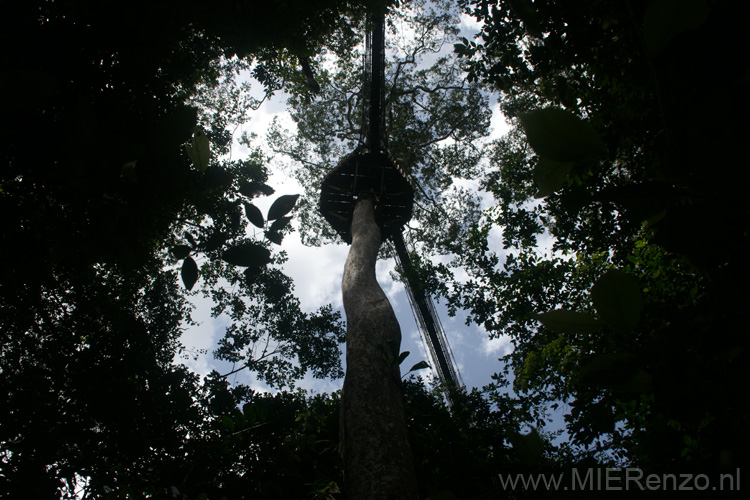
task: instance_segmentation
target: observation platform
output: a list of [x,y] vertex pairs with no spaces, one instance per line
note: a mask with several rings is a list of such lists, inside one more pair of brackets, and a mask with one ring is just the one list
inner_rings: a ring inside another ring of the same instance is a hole
[[381,230],[381,236],[384,241],[396,232],[400,232],[403,225],[411,219],[414,195],[414,187],[410,179],[388,153],[383,151],[371,151],[364,147],[360,147],[343,159],[324,179],[321,186],[320,205],[320,212],[346,243],[351,244],[351,224],[354,207],[358,196],[365,194],[375,195],[376,219]]

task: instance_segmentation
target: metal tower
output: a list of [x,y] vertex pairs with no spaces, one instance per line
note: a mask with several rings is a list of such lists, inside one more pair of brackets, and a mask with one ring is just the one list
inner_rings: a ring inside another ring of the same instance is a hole
[[423,340],[431,357],[433,369],[444,386],[447,402],[451,404],[450,389],[460,389],[463,385],[450,348],[431,299],[417,280],[402,233],[402,228],[412,216],[414,188],[412,179],[399,166],[387,150],[387,137],[384,131],[384,89],[385,85],[384,68],[384,15],[370,17],[366,41],[365,64],[362,98],[363,104],[362,114],[363,122],[360,145],[324,178],[321,188],[320,209],[323,216],[347,243],[351,243],[350,229],[353,211],[358,196],[363,194],[374,195],[377,201],[376,216],[383,240],[390,240],[395,250],[396,259],[405,276],[405,286],[413,312]]

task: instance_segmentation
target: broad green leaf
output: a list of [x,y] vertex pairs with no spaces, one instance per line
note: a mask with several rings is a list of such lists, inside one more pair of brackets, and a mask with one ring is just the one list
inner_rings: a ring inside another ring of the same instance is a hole
[[643,27],[645,44],[652,55],[658,55],[673,38],[686,31],[697,28],[703,24],[710,14],[710,8],[706,0],[651,0],[646,9]]
[[256,243],[251,242],[238,245],[230,248],[223,252],[222,259],[230,264],[245,267],[263,267],[271,261],[270,252],[268,249]]
[[280,217],[273,222],[269,230],[273,232],[281,231],[283,229],[289,224],[293,217]]
[[428,368],[430,368],[430,365],[425,361],[421,361],[413,365],[409,371],[410,372]]
[[290,212],[296,203],[300,195],[283,195],[275,200],[269,209],[267,217],[268,220],[275,220],[285,215]]
[[403,351],[399,356],[398,363],[399,365],[403,363],[403,362],[410,354],[410,352],[408,351]]
[[582,161],[592,159],[606,155],[607,149],[602,139],[589,123],[581,119],[568,111],[557,108],[543,108],[526,113],[520,116],[520,122],[527,136],[529,144],[539,156],[560,162]]
[[178,245],[172,248],[171,252],[176,259],[183,259],[187,257],[190,253],[192,247],[182,244],[184,245]]
[[261,211],[254,205],[248,202],[244,202],[245,211],[247,219],[254,225],[259,228],[263,228],[265,223]]
[[210,159],[210,143],[202,129],[196,129],[190,143],[185,145],[189,157],[196,169],[202,172],[207,169]]
[[591,290],[593,304],[602,319],[618,333],[628,333],[634,329],[640,317],[643,305],[641,289],[637,280],[623,271],[614,269],[606,272],[595,284]]
[[181,276],[183,283],[187,290],[191,290],[197,281],[198,277],[198,268],[196,263],[192,257],[187,256],[184,260],[181,270]]
[[536,197],[545,197],[551,195],[563,186],[574,165],[574,162],[563,162],[552,160],[546,157],[540,157],[534,169],[533,176],[534,182],[538,190]]
[[587,313],[558,309],[548,312],[535,314],[534,318],[541,322],[544,326],[556,332],[563,333],[585,333],[597,330],[603,326],[602,322],[593,317]]

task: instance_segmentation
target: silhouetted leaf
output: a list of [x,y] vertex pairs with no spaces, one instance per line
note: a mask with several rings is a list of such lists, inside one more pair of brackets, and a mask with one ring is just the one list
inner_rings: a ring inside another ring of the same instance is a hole
[[230,264],[245,267],[261,267],[267,264],[271,261],[270,251],[266,248],[256,243],[246,243],[230,248],[223,252],[222,259]]
[[268,221],[277,219],[285,215],[291,211],[300,195],[283,195],[275,200],[269,209],[267,217]]
[[430,365],[425,361],[421,361],[413,365],[409,371],[410,372],[428,368],[430,368]]
[[182,259],[187,257],[190,253],[192,247],[182,244],[184,245],[178,245],[172,248],[171,252],[177,260]]
[[293,217],[280,217],[271,224],[269,231],[273,232],[277,232],[283,229],[289,224]]
[[534,182],[538,190],[537,197],[545,197],[551,195],[563,186],[574,164],[573,162],[563,162],[552,160],[546,157],[540,157],[534,169],[533,176]]
[[403,363],[403,362],[410,354],[410,352],[408,351],[403,351],[399,356],[398,363],[399,365]]
[[244,202],[246,216],[250,222],[254,225],[259,228],[263,228],[265,223],[261,211],[256,206],[248,202]]
[[253,198],[262,195],[270,195],[274,193],[274,189],[271,187],[263,183],[253,181],[242,183],[239,188],[239,192],[243,195],[249,198]]
[[196,129],[190,143],[185,145],[189,158],[198,171],[204,171],[207,169],[210,159],[210,143],[202,129]]
[[197,281],[198,277],[198,268],[196,263],[193,258],[188,256],[184,259],[183,264],[181,270],[181,276],[184,286],[189,290],[191,290]]
[[281,244],[283,239],[283,235],[277,232],[273,231],[265,231],[265,235],[268,240],[275,244],[280,245]]
[[628,333],[634,329],[640,317],[643,304],[640,286],[637,280],[623,271],[614,269],[606,272],[595,284],[591,290],[591,295],[594,306],[601,317],[609,326],[619,333]]
[[530,145],[539,156],[560,162],[565,162],[590,160],[607,154],[607,149],[601,137],[590,124],[568,111],[557,108],[543,108],[526,113],[520,116],[520,121]]
[[602,327],[603,323],[587,313],[560,309],[547,312],[534,314],[534,318],[541,322],[544,326],[556,332],[563,333],[584,333],[594,331]]

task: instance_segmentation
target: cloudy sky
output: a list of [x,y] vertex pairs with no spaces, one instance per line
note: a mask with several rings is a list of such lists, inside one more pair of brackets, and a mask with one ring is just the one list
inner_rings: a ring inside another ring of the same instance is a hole
[[[302,245],[298,234],[294,233],[285,237],[281,248],[288,253],[289,260],[283,265],[284,272],[294,280],[296,294],[300,299],[303,310],[311,312],[328,303],[342,311],[341,281],[348,250],[348,245],[328,245],[321,247],[307,247]],[[474,325],[465,326],[465,315],[449,316],[440,303],[435,305],[455,358],[458,370],[467,388],[483,386],[490,382],[490,376],[500,370],[498,359],[510,350],[508,339],[489,340],[486,332]],[[378,261],[377,274],[381,286],[388,296],[399,320],[402,332],[402,350],[412,353],[401,366],[403,371],[423,360],[431,362],[425,349],[405,291],[402,284],[393,280],[391,274],[395,267],[393,259]],[[182,340],[187,349],[207,350],[208,354],[185,360],[190,368],[203,376],[215,368],[220,372],[231,371],[231,365],[214,360],[211,353],[224,333],[228,319],[221,317],[215,319],[210,317],[210,304],[196,300],[197,309],[194,316],[200,325],[186,331]],[[286,98],[282,92],[267,101],[252,115],[251,120],[235,133],[235,140],[242,136],[242,132],[255,133],[262,138],[275,117],[286,128],[294,131],[294,125],[286,110]],[[283,172],[281,158],[271,162],[272,176],[268,183],[276,190],[275,196],[254,200],[255,204],[264,212],[276,196],[303,192],[295,181]],[[308,378],[299,385],[317,392],[327,392],[341,388],[343,380],[319,380]],[[492,139],[507,132],[508,127],[499,111],[497,103],[492,102]],[[268,389],[245,371],[232,376],[230,381],[247,383],[259,390]],[[470,18],[464,16],[461,23],[462,35],[471,38],[478,28]],[[235,143],[232,153],[234,159],[247,154],[247,148]],[[500,235],[495,235],[495,241],[490,242],[492,248],[500,248]],[[485,207],[493,203],[491,195],[485,195]],[[428,375],[429,369],[419,373]],[[445,50],[453,49],[451,44]]]

